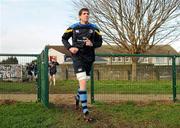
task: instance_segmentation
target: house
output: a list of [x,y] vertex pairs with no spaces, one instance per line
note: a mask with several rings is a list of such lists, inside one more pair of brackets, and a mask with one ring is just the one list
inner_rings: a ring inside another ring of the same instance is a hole
[[[177,65],[180,65],[180,57],[178,57],[177,60],[177,62],[178,60]],[[180,56],[180,50],[178,55]]]
[[[52,57],[54,59],[60,64],[72,64],[72,61],[70,52],[63,46],[53,46],[55,45],[51,46],[50,45],[48,46],[49,52],[49,59],[50,61]],[[96,56],[96,62],[94,63],[107,63],[107,60],[102,58],[103,57],[100,57]]]
[[[48,46],[49,50],[49,58],[56,58],[59,64],[67,63],[72,63],[70,52],[63,46],[52,46],[50,45]],[[122,56],[116,57],[101,57],[96,56],[96,62],[94,63],[99,63],[114,64],[123,65],[128,64],[132,64],[132,60],[131,57],[120,57]],[[146,64],[163,65],[171,65],[172,63],[172,59],[167,57],[141,57],[138,59],[138,63]],[[171,55],[178,54],[178,53],[174,48],[169,45],[156,45],[151,49],[144,53],[145,54],[152,54]],[[97,49],[96,48],[96,53],[102,53],[119,54],[128,54],[128,52],[122,48],[116,47],[118,46],[113,46],[103,45],[103,46]],[[179,62],[178,58],[176,63],[180,63]]]
[[[132,71],[131,67],[132,62],[131,57],[121,57],[123,56],[115,57],[108,57],[96,56],[96,59],[94,67],[94,78],[98,80],[129,80],[131,79]],[[138,61],[141,65],[136,66],[138,70],[137,75],[137,79],[141,79],[146,80],[144,79],[152,80],[157,79],[155,80],[164,79],[162,78],[170,79],[171,73],[171,68],[172,61],[171,63],[171,58],[165,57],[138,57]],[[56,59],[59,64],[58,72],[57,77],[60,79],[65,80],[70,79],[74,79],[76,78],[74,72],[72,64],[72,61],[70,52],[63,46],[48,46],[49,50],[49,60],[51,60],[51,58]],[[174,49],[169,45],[158,45],[156,46],[155,46],[150,50],[143,54],[178,54],[176,50]],[[121,54],[127,54],[128,52],[121,48],[119,48],[115,46],[110,47],[106,45],[104,45],[101,47],[96,49],[96,54],[100,53]]]

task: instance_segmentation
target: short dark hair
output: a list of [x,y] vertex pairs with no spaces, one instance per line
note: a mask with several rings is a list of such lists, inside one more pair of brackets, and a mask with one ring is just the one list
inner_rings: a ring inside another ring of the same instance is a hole
[[79,13],[79,17],[81,15],[83,11],[87,11],[89,14],[89,9],[87,8],[84,8],[80,9]]

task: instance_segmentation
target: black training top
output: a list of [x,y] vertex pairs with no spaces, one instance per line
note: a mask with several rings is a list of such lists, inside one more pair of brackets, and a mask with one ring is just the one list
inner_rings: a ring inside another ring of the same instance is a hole
[[[72,55],[73,58],[82,59],[88,61],[94,61],[95,59],[95,53],[94,49],[100,47],[102,44],[102,37],[99,30],[96,25],[90,23],[86,24],[84,24],[76,23],[69,27],[65,32],[62,37],[62,41],[65,47],[69,50],[69,48],[74,47],[76,47],[80,50],[74,55]],[[85,46],[84,40],[88,39],[87,38],[92,41],[93,45],[92,47],[88,46]],[[71,36],[72,38],[72,46],[68,41]]]
[[49,70],[50,74],[56,74],[57,70],[56,66],[60,64],[57,62],[51,62],[49,65]]

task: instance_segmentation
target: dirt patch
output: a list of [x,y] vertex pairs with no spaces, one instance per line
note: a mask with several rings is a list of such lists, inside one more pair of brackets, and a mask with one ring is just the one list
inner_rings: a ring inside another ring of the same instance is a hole
[[8,105],[15,104],[17,102],[13,100],[0,100],[0,105]]
[[[131,101],[135,102],[140,105],[145,105],[154,101],[163,103],[168,104],[168,103],[172,103],[172,95],[166,94],[95,94],[95,101],[100,101],[108,103],[112,103],[116,104],[117,103],[121,103],[129,101]],[[26,102],[36,102],[37,100],[37,95],[35,94],[0,94],[0,100],[10,100]],[[49,96],[49,100],[50,102],[58,105],[59,104],[74,104],[75,101],[74,98],[75,95],[73,94],[50,94]],[[90,95],[88,95],[88,100],[90,105]]]
[[35,102],[37,99],[37,95],[35,94],[0,94],[0,100],[12,100],[16,101],[29,102]]
[[122,101],[167,101],[172,100],[172,95],[166,94],[96,94],[95,97],[96,100],[101,101],[111,102]]

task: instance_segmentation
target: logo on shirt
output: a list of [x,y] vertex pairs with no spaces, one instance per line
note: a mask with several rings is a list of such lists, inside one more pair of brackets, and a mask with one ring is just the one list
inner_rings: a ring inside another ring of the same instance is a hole
[[81,32],[79,30],[75,30],[76,34],[77,33]]
[[83,37],[83,40],[86,40],[87,38],[88,37]]
[[81,70],[82,72],[82,68],[78,68],[79,73]]
[[89,33],[93,33],[93,30],[91,29],[90,28]]

